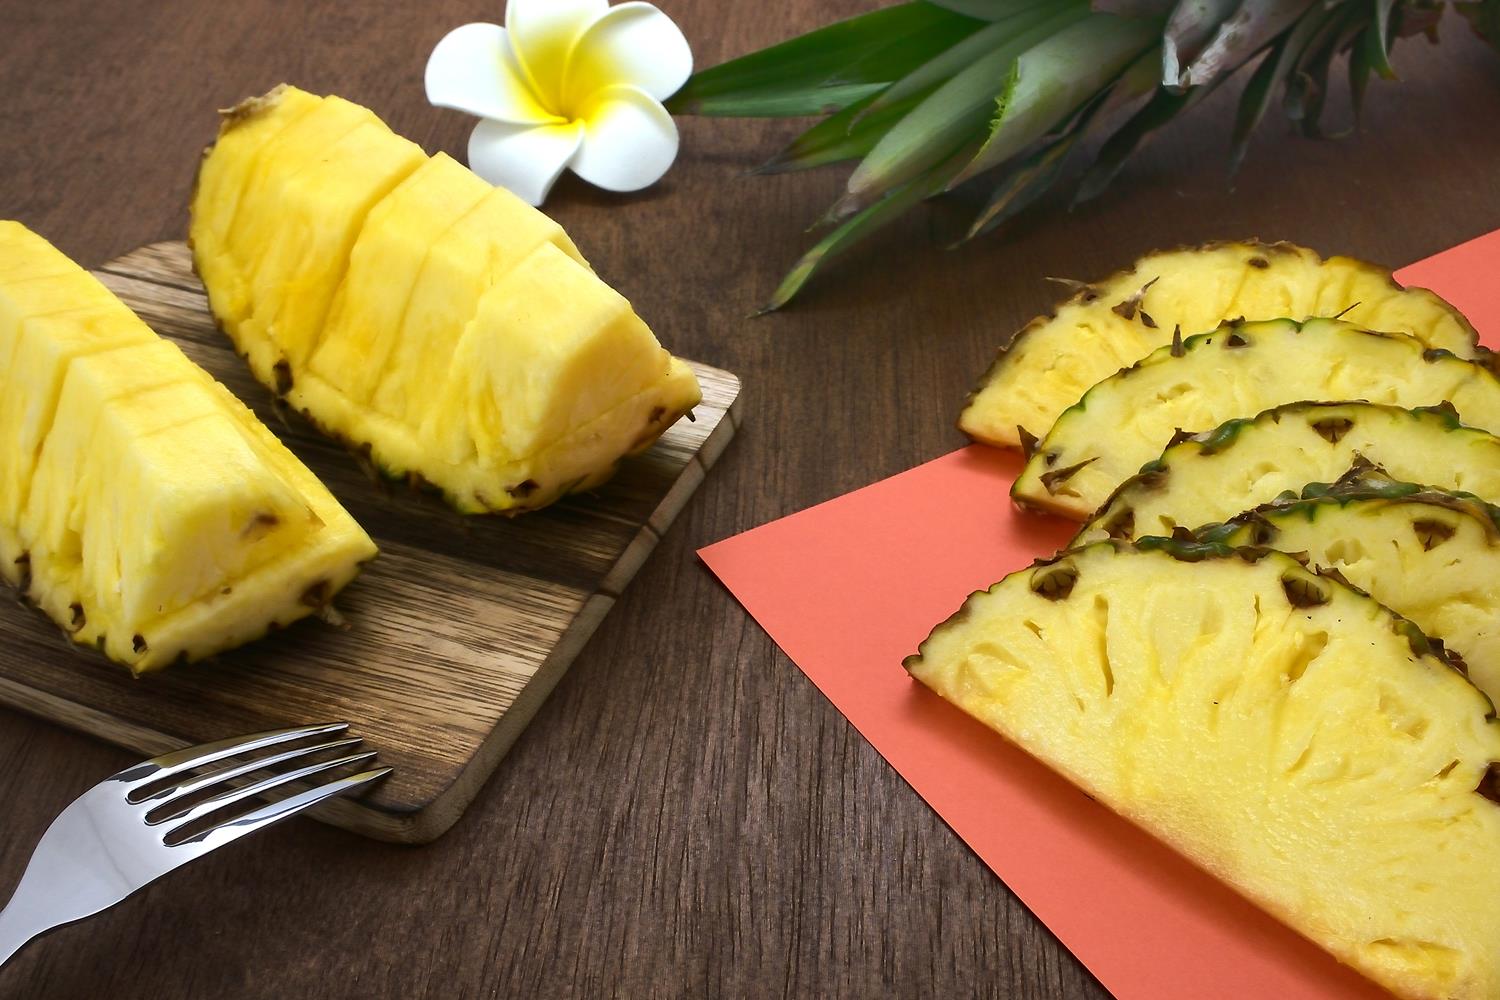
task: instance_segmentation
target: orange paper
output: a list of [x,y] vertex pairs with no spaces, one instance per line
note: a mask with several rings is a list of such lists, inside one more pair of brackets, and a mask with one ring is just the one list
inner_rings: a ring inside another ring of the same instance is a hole
[[[1207,1000],[1211,998],[1274,997],[1281,1000],[1382,997],[1386,994],[1146,834],[1083,795],[1063,779],[910,679],[900,663],[966,596],[1065,544],[1076,526],[1015,511],[1006,493],[1020,466],[1015,455],[974,445],[860,490],[705,548],[699,555],[813,682],[1001,879],[1120,1000]],[[1500,299],[1488,295],[1488,272],[1500,265],[1500,234],[1496,232],[1398,273],[1404,283],[1425,285],[1464,308],[1479,328],[1500,335]]]

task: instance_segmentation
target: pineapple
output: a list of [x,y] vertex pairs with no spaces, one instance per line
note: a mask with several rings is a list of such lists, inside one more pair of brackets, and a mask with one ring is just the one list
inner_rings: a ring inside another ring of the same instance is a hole
[[1205,431],[1235,417],[1249,416],[1276,405],[1301,400],[1369,400],[1408,408],[1452,402],[1466,424],[1500,431],[1500,380],[1480,363],[1424,347],[1420,341],[1402,334],[1369,332],[1337,320],[1280,321],[1234,323],[1158,350],[1142,361],[1102,381],[1063,414],[1031,454],[1011,493],[1018,502],[1081,520],[1100,507],[1117,487],[1166,448],[1176,433]]
[[1313,573],[1282,553],[1152,539],[1135,544],[1109,541],[1066,552],[973,595],[905,664],[916,679],[1068,778],[1091,796],[1151,832],[1349,965],[1403,997],[1480,999],[1500,994],[1500,807],[1487,794],[1490,763],[1500,758],[1500,728],[1489,700],[1416,627],[1353,588]]
[[1394,480],[1372,468],[1359,468],[1330,488],[1312,487],[1303,498],[1264,505],[1196,533],[1197,540],[1240,546],[1266,546],[1298,554],[1319,571],[1337,571],[1342,577],[1443,642],[1465,662],[1469,678],[1494,701],[1500,702],[1500,593],[1492,584],[1500,575],[1500,509],[1471,494],[1430,489]]
[[1130,269],[1098,283],[1083,286],[1051,316],[1035,319],[1003,349],[960,415],[959,427],[975,440],[1004,447],[1019,447],[1025,436],[1042,437],[1060,415],[1096,383],[1172,342],[1175,331],[1187,336],[1211,331],[1227,320],[1338,317],[1367,329],[1406,333],[1433,347],[1470,359],[1482,354],[1475,331],[1458,311],[1428,290],[1400,288],[1387,269],[1346,257],[1321,258],[1310,250],[1287,243],[1219,243],[1145,256]]
[[1500,502],[1500,437],[1461,424],[1451,406],[1406,410],[1373,403],[1297,403],[1269,409],[1255,417],[1231,419],[1215,429],[1178,441],[1116,490],[1073,539],[1074,546],[1111,537],[1127,540],[1149,535],[1169,535],[1178,527],[1193,529],[1272,501],[1285,492],[1300,493],[1306,484],[1336,480],[1360,457],[1380,466],[1396,479],[1447,489],[1467,491],[1493,502]]
[[162,340],[92,277],[42,239],[15,222],[0,222],[0,355],[8,360],[0,376],[0,572],[81,644],[93,646],[138,674],[228,649],[321,609],[376,552],[373,543],[321,484],[241,403],[169,342]]
[[205,156],[192,211],[192,246],[215,314],[259,379],[330,436],[365,454],[388,475],[436,486],[460,511],[519,513],[604,482],[624,456],[643,450],[701,400],[692,370],[666,352],[624,299],[595,275],[561,227],[508,192],[491,187],[443,153],[430,158],[356,104],[283,86],[228,112],[217,143]]

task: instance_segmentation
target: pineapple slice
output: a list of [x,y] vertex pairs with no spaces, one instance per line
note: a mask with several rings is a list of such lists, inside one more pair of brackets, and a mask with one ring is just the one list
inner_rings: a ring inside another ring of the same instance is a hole
[[[282,86],[261,97],[252,98],[222,112],[224,119],[217,145],[232,153],[201,165],[193,202],[205,206],[205,214],[196,221],[191,240],[198,252],[195,258],[205,285],[219,291],[220,308],[242,316],[247,294],[239,284],[238,269],[230,264],[225,244],[256,161],[255,152],[321,104],[313,95]],[[234,287],[233,304],[225,301],[229,289]]]
[[[604,481],[622,457],[649,445],[701,399],[692,371],[666,353],[623,298],[596,277],[560,227],[507,192],[491,187],[443,154],[429,160],[365,109],[336,98],[316,98],[285,87],[242,107],[205,158],[203,171],[246,178],[234,212],[215,202],[232,184],[201,185],[193,207],[194,252],[216,315],[259,378],[325,432],[367,455],[388,474],[436,485],[460,511],[519,513]],[[254,125],[256,139],[239,142],[239,132]],[[232,215],[227,232],[214,228]]]
[[228,649],[320,609],[376,551],[370,540],[311,473],[243,406],[172,344],[162,340],[91,276],[35,236],[25,252],[47,259],[61,277],[15,282],[0,279],[0,302],[19,310],[42,281],[69,280],[86,308],[18,316],[0,409],[0,555],[5,575],[81,644],[94,646],[138,673]]
[[1373,333],[1336,320],[1280,321],[1230,325],[1161,349],[1098,384],[1060,417],[1044,440],[1037,444],[1011,491],[1017,502],[1081,520],[1100,507],[1117,487],[1163,451],[1177,433],[1207,430],[1229,420],[1292,401],[1364,399],[1408,408],[1452,402],[1467,424],[1500,431],[1500,380],[1481,364],[1424,348],[1419,340],[1400,334]]
[[1492,762],[1500,758],[1500,730],[1491,703],[1411,624],[1356,590],[1309,572],[1285,554],[1151,540],[1136,545],[1108,541],[1065,553],[975,594],[905,662],[913,677],[1056,770],[1107,806],[1154,834],[1337,957],[1404,998],[1492,998],[1500,992],[1500,807],[1481,790]]
[[1407,333],[1429,346],[1470,358],[1481,355],[1475,331],[1459,312],[1428,290],[1400,288],[1386,268],[1342,256],[1323,260],[1313,251],[1287,243],[1241,242],[1154,253],[1105,281],[1083,286],[1051,316],[1038,318],[1016,335],[987,372],[961,414],[958,426],[975,440],[1005,447],[1020,447],[1024,434],[1038,438],[1094,384],[1171,342],[1175,329],[1185,336],[1207,332],[1232,319],[1265,320],[1283,318],[1339,317],[1367,329]]
[[1272,501],[1285,492],[1300,493],[1306,484],[1334,481],[1362,457],[1400,480],[1473,493],[1489,501],[1500,502],[1500,437],[1461,424],[1450,405],[1412,410],[1371,403],[1319,403],[1299,402],[1270,409],[1253,418],[1238,418],[1176,443],[1124,482],[1075,536],[1072,546],[1109,538],[1133,539],[1227,520],[1238,513]]
[[1303,498],[1264,505],[1196,533],[1197,540],[1240,546],[1267,546],[1304,556],[1318,571],[1334,571],[1422,629],[1428,636],[1439,637],[1466,667],[1469,678],[1494,701],[1500,704],[1500,593],[1492,584],[1500,575],[1500,509],[1470,494],[1430,489],[1396,481],[1374,469],[1362,467],[1329,488],[1311,487]]

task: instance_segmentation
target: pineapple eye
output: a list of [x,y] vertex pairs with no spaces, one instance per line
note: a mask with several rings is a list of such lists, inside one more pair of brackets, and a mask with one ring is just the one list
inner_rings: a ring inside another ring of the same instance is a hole
[[1071,594],[1079,575],[1078,570],[1070,565],[1059,565],[1045,568],[1033,575],[1031,582],[1031,591],[1044,598],[1055,601],[1065,599]]
[[1135,513],[1132,507],[1124,507],[1111,516],[1104,526],[1104,530],[1110,538],[1128,540],[1133,537],[1135,524]]
[[1306,608],[1320,606],[1328,603],[1331,599],[1331,592],[1312,577],[1287,572],[1281,579],[1282,588],[1290,604],[1296,608]]
[[1452,538],[1456,530],[1452,525],[1433,519],[1417,519],[1412,521],[1412,527],[1424,550],[1429,551]]
[[1353,426],[1353,420],[1346,418],[1329,418],[1315,421],[1310,424],[1313,430],[1330,443],[1337,444],[1348,432]]

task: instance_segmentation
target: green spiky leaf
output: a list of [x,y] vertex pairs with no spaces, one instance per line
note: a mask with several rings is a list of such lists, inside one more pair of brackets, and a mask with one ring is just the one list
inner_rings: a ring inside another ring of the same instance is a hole
[[667,104],[672,113],[724,116],[791,117],[827,113],[873,95],[982,27],[982,22],[925,2],[913,2],[882,9],[837,23],[698,73]]

